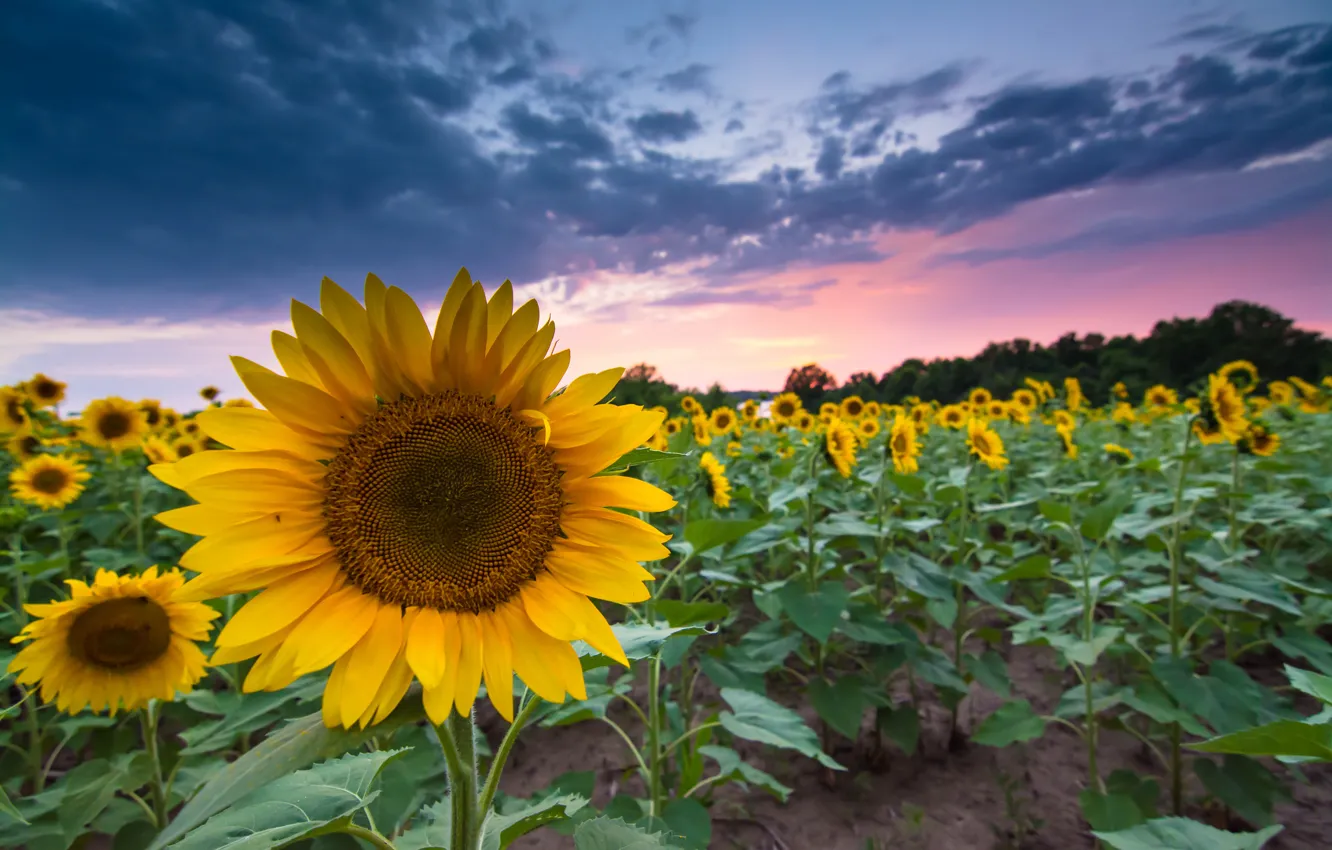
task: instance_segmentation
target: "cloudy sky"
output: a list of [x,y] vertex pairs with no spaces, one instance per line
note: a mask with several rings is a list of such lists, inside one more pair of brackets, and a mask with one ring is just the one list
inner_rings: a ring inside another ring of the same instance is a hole
[[816,359],[840,378],[860,369],[884,371],[908,357],[972,355],[992,339],[1052,340],[1066,330],[1146,333],[1157,318],[1199,314],[1232,297],[1261,301],[1313,329],[1332,333],[1332,5],[1324,0],[1046,0],[617,2],[613,0],[394,0],[46,0],[0,16],[0,384],[44,370],[70,382],[75,406],[94,395],[156,396],[183,407],[203,382],[239,392],[225,355],[236,352],[272,365],[268,331],[287,327],[289,299],[314,300],[323,274],[358,292],[367,270],[409,291],[432,313],[459,265],[489,285],[509,278],[553,316],[580,372],[647,360],[678,384],[778,388],[790,366]]

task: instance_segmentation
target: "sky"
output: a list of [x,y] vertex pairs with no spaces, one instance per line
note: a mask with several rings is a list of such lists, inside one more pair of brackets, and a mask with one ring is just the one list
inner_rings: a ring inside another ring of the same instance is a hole
[[275,367],[270,331],[289,328],[290,299],[315,303],[323,275],[359,294],[367,271],[411,293],[431,316],[460,265],[490,288],[507,278],[554,319],[577,373],[646,361],[680,386],[778,390],[791,367],[817,361],[841,380],[856,371],[883,372],[912,357],[972,356],[990,341],[1021,337],[1048,343],[1067,331],[1146,334],[1158,319],[1202,315],[1226,299],[1254,300],[1332,336],[1332,5],[1323,0],[1046,0],[613,2],[609,0],[303,0],[49,0],[0,13],[0,385],[43,371],[69,383],[72,410],[96,396],[152,397],[189,410],[204,383],[243,395],[226,356],[236,353]]

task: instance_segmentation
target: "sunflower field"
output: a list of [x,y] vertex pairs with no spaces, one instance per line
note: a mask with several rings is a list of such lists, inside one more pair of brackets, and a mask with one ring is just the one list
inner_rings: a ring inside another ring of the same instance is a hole
[[64,412],[65,384],[43,374],[0,391],[0,574],[0,673],[0,846],[36,850],[357,850],[821,848],[955,847],[1228,850],[1328,847],[1332,767],[1332,382],[1266,375],[1238,360],[1195,384],[1087,399],[1078,381],[1034,380],[1002,398],[979,386],[966,397],[885,404],[850,396],[809,410],[795,393],[708,408],[692,395],[651,409],[614,400],[620,368],[574,378],[535,302],[515,306],[508,281],[489,293],[460,271],[432,325],[408,295],[370,275],[361,300],[325,279],[317,308],[293,302],[292,330],[271,337],[280,372],[237,356],[232,365],[254,402],[205,387],[196,412],[110,397]]

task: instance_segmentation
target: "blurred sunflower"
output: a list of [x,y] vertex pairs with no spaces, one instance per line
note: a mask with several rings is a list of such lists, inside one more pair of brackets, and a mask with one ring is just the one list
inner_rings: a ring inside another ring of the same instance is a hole
[[159,401],[154,399],[143,399],[138,403],[138,407],[143,417],[146,428],[150,430],[155,430],[162,424],[162,409]]
[[861,397],[857,395],[851,395],[842,400],[840,407],[840,414],[841,418],[852,421],[860,418],[863,414],[865,410],[865,403]]
[[1062,448],[1065,455],[1068,459],[1076,459],[1078,455],[1078,447],[1073,438],[1073,433],[1072,429],[1067,429],[1057,428],[1056,432],[1061,442]]
[[152,699],[170,700],[179,692],[188,692],[205,674],[205,657],[196,642],[205,640],[219,612],[204,604],[178,601],[174,596],[184,582],[178,570],[159,574],[155,566],[138,576],[119,576],[108,570],[99,570],[92,584],[67,579],[72,598],[49,604],[25,605],[25,610],[35,617],[12,642],[28,644],[10,661],[9,672],[17,674],[18,683],[30,686],[40,684],[40,697],[69,715],[85,709],[114,714],[143,707]]
[[1203,414],[1208,420],[1210,425],[1213,422],[1228,442],[1237,442],[1248,428],[1244,398],[1230,381],[1217,374],[1209,375],[1207,397],[1207,407]]
[[985,407],[985,413],[989,418],[998,420],[1007,418],[1008,414],[1008,406],[1005,402],[998,400],[991,400]]
[[1124,464],[1134,461],[1134,455],[1132,451],[1124,447],[1114,443],[1106,443],[1103,447],[1104,452],[1109,460],[1117,463]]
[[1186,410],[1191,414],[1196,415],[1200,413],[1201,409],[1201,402],[1199,398],[1195,397],[1189,397],[1184,400],[1183,404]]
[[179,414],[172,409],[166,408],[160,410],[160,428],[164,430],[170,430],[174,429],[180,420]]
[[178,459],[176,452],[167,441],[156,435],[150,435],[143,440],[141,447],[146,457],[151,464],[160,464],[171,463]]
[[1017,403],[1005,403],[1005,407],[1009,421],[1021,425],[1028,425],[1031,421],[1031,411]]
[[30,425],[30,419],[24,403],[25,399],[24,394],[14,387],[0,387],[0,434],[26,433]]
[[691,395],[684,395],[680,401],[680,407],[686,413],[692,416],[702,412],[702,408],[698,401]]
[[709,443],[711,439],[710,427],[708,417],[702,413],[692,416],[691,422],[695,441],[701,445]]
[[1025,385],[1037,394],[1039,401],[1043,402],[1052,397],[1052,393],[1047,394],[1047,388],[1049,385],[1045,382],[1029,377],[1024,379]]
[[1072,413],[1066,410],[1061,409],[1053,412],[1052,418],[1056,428],[1060,430],[1073,430],[1077,425],[1077,419]]
[[815,428],[817,421],[813,415],[808,411],[801,410],[795,416],[791,423],[799,430],[807,433]]
[[1193,433],[1203,445],[1213,445],[1227,442],[1226,438],[1216,423],[1201,418],[1194,420],[1191,427]]
[[1268,398],[1261,396],[1250,396],[1247,400],[1248,405],[1252,413],[1256,416],[1260,416],[1272,405]]
[[6,443],[6,450],[11,456],[20,461],[25,461],[35,456],[44,444],[40,438],[31,432],[25,433],[20,432],[13,435]]
[[1277,380],[1268,383],[1268,396],[1272,404],[1280,406],[1289,405],[1294,399],[1295,395],[1293,385],[1285,381]]
[[856,429],[863,445],[877,437],[881,430],[881,425],[877,418],[873,418],[867,416],[856,423]]
[[755,399],[751,398],[743,402],[740,408],[740,414],[744,421],[751,423],[757,419],[760,408],[759,402]]
[[1148,389],[1144,395],[1144,406],[1151,408],[1158,409],[1174,407],[1178,402],[1178,395],[1175,390],[1161,384],[1157,384]]
[[908,417],[898,415],[893,423],[889,439],[889,447],[895,470],[901,474],[914,474],[919,468],[917,459],[922,451],[914,420]]
[[730,407],[718,407],[713,410],[709,417],[709,424],[711,432],[716,435],[730,434],[736,427],[738,421],[735,413]]
[[12,495],[19,500],[46,509],[58,510],[75,501],[84,490],[83,483],[91,477],[81,464],[74,460],[60,455],[39,454],[28,459],[12,470],[9,477]]
[[840,412],[840,407],[838,404],[831,402],[825,402],[821,404],[819,412],[820,417],[829,417],[838,416]]
[[1129,395],[1126,384],[1122,381],[1116,381],[1111,388],[1111,392],[1114,399],[1122,401],[1128,399]]
[[205,450],[203,442],[200,438],[187,436],[183,436],[178,438],[171,443],[171,449],[174,454],[176,459],[182,459],[201,452]]
[[80,424],[80,438],[90,445],[103,447],[118,451],[138,444],[146,430],[144,415],[138,406],[122,398],[108,397],[90,402],[81,413]]
[[64,400],[67,384],[51,378],[42,373],[38,373],[24,384],[24,388],[35,406],[42,408],[55,406]]
[[850,476],[851,469],[857,462],[856,454],[857,438],[855,430],[846,422],[838,418],[833,418],[826,427],[823,450],[826,458],[844,478]]
[[726,448],[726,455],[733,458],[740,457],[743,455],[743,445],[740,441],[732,440],[727,443]]
[[659,430],[649,437],[645,444],[646,447],[657,451],[665,451],[668,447],[668,440],[667,436],[662,429],[657,429]]
[[769,416],[778,423],[790,421],[802,410],[802,401],[795,393],[787,392],[779,395],[772,402]]
[[882,414],[882,408],[878,401],[866,401],[864,408],[863,415],[867,417],[879,418]]
[[232,407],[253,408],[254,406],[253,402],[248,399],[241,397],[226,400],[223,404],[224,407]]
[[1298,377],[1291,376],[1289,380],[1294,386],[1299,396],[1300,410],[1305,413],[1316,413],[1327,412],[1329,407],[1328,396],[1318,387]]
[[1137,414],[1132,404],[1125,402],[1120,402],[1116,404],[1112,414],[1113,421],[1124,425],[1128,425],[1137,421]]
[[220,394],[220,390],[216,386],[208,385],[199,390],[199,394],[204,400],[211,402],[215,400]]
[[1280,436],[1268,430],[1266,426],[1259,423],[1251,423],[1238,444],[1239,451],[1263,457],[1268,457],[1276,453],[1281,443]]
[[680,432],[683,426],[683,423],[680,418],[672,418],[665,421],[662,427],[663,427],[668,437]]
[[944,427],[954,430],[959,430],[965,426],[968,418],[967,411],[960,405],[946,405],[940,409],[936,416],[937,423]]
[[930,420],[934,414],[934,410],[930,405],[917,403],[910,409],[910,416],[918,434],[923,435],[928,433],[930,428]]
[[1009,462],[1005,455],[1004,445],[999,435],[982,420],[978,418],[973,418],[968,422],[967,441],[970,452],[978,457],[984,463],[993,470],[1003,469]]
[[968,396],[968,400],[974,409],[983,409],[989,404],[992,399],[992,394],[987,388],[979,387],[971,390]]
[[718,508],[728,508],[730,504],[730,497],[731,485],[725,474],[725,466],[710,452],[705,452],[700,459],[700,467],[703,473],[703,480],[709,496]]
[[1066,377],[1064,381],[1067,408],[1071,411],[1076,412],[1081,409],[1085,402],[1085,397],[1078,379],[1074,377]]
[[1012,403],[1019,406],[1029,411],[1034,411],[1038,405],[1038,400],[1034,391],[1025,388],[1016,390],[1012,395]]
[[369,725],[382,719],[398,705],[414,677],[423,683],[426,713],[438,725],[455,710],[469,716],[483,678],[490,699],[502,715],[512,720],[514,674],[546,701],[586,697],[582,668],[570,643],[580,639],[624,665],[627,657],[591,597],[625,604],[646,600],[652,574],[639,563],[665,557],[668,535],[619,509],[660,512],[676,505],[671,496],[639,478],[598,475],[657,431],[663,417],[634,405],[601,404],[623,374],[623,368],[578,377],[553,396],[569,364],[569,350],[550,353],[556,327],[540,324],[535,300],[513,309],[513,287],[506,280],[489,298],[464,268],[446,293],[433,334],[411,296],[368,275],[364,305],[327,278],[321,286],[321,311],[293,301],[294,336],[274,332],[274,348],[287,376],[233,357],[241,381],[265,409],[215,407],[198,415],[205,431],[234,451],[207,451],[149,471],[201,503],[158,515],[166,526],[205,537],[179,559],[183,567],[201,573],[184,588],[187,598],[208,598],[264,588],[231,618],[216,640],[215,665],[258,656],[243,685],[246,691],[282,689],[299,677],[332,665],[323,700],[323,720],[329,726]]
[[1230,382],[1241,395],[1251,392],[1257,387],[1259,380],[1258,370],[1252,362],[1245,360],[1236,360],[1223,365],[1216,374]]

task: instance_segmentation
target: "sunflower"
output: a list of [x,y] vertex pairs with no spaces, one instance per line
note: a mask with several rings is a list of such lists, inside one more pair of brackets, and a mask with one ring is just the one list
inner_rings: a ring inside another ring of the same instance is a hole
[[876,401],[867,401],[865,403],[863,415],[867,417],[878,418],[882,415],[882,409],[880,404]]
[[1251,423],[1238,445],[1239,450],[1244,453],[1265,457],[1271,456],[1278,450],[1281,440],[1280,436],[1268,430],[1266,426],[1258,423]]
[[1000,400],[991,400],[985,407],[985,415],[992,419],[1005,419],[1008,415],[1008,405],[1004,402]]
[[38,373],[23,386],[29,397],[37,407],[54,407],[64,400],[67,384],[53,379],[42,373]]
[[855,420],[865,413],[865,403],[861,397],[857,395],[851,395],[842,400],[840,407],[840,417],[846,420]]
[[700,468],[703,473],[703,480],[708,493],[714,504],[719,508],[728,508],[730,504],[730,496],[731,486],[725,474],[725,466],[710,452],[705,452],[700,459]]
[[204,441],[195,437],[183,436],[178,438],[171,443],[171,449],[174,453],[177,460],[196,454],[205,450]]
[[649,437],[645,444],[646,447],[657,451],[665,451],[668,447],[668,438],[662,429],[657,429],[659,430]]
[[598,475],[657,431],[663,417],[634,405],[601,404],[624,372],[614,369],[577,378],[553,397],[570,361],[568,350],[550,353],[555,324],[539,325],[535,300],[513,309],[513,289],[507,280],[488,298],[464,268],[446,293],[433,334],[412,298],[369,275],[363,305],[327,278],[321,288],[322,312],[293,301],[294,337],[275,332],[274,345],[286,377],[237,356],[237,374],[264,409],[215,407],[198,415],[206,432],[233,451],[207,451],[149,471],[201,503],[158,515],[166,526],[204,536],[179,561],[200,575],[185,586],[186,598],[201,599],[265,588],[232,617],[217,639],[216,665],[258,656],[243,685],[247,691],[282,689],[299,677],[333,665],[323,698],[323,720],[329,726],[377,723],[398,705],[414,677],[421,681],[427,714],[435,724],[471,711],[483,678],[491,701],[505,718],[513,718],[513,675],[547,701],[586,697],[582,669],[570,642],[579,639],[624,665],[627,657],[590,597],[626,604],[646,600],[652,574],[639,563],[665,557],[668,535],[620,509],[660,512],[676,505],[669,495],[639,478]]
[[1019,406],[1029,411],[1035,410],[1038,405],[1038,401],[1036,393],[1029,389],[1024,388],[1016,390],[1012,395],[1011,401],[1014,405]]
[[1256,416],[1260,416],[1272,405],[1268,398],[1261,396],[1249,396],[1246,400],[1251,411]]
[[968,414],[959,403],[942,407],[936,415],[936,422],[942,426],[954,430],[959,430],[965,426],[968,418]]
[[1009,421],[1021,425],[1029,425],[1031,421],[1031,411],[1021,405],[1009,402],[1005,403],[1005,407]]
[[1048,383],[1029,377],[1024,379],[1025,385],[1037,394],[1039,401],[1043,402],[1049,399],[1054,394],[1051,392],[1047,394]]
[[153,464],[161,464],[174,462],[178,457],[174,449],[167,441],[156,435],[150,435],[143,440],[141,447],[148,461]]
[[702,412],[702,408],[698,401],[691,395],[684,395],[680,401],[680,406],[683,411],[691,416]]
[[1290,404],[1294,399],[1295,395],[1293,385],[1288,382],[1279,380],[1268,383],[1268,396],[1272,404],[1282,406]]
[[137,406],[121,397],[110,397],[90,402],[81,414],[80,435],[82,440],[91,445],[105,447],[117,451],[139,444],[146,428],[143,412]]
[[205,436],[201,425],[197,418],[189,418],[180,423],[177,430],[181,436],[196,438],[200,438]]
[[1108,460],[1121,464],[1131,463],[1134,459],[1134,455],[1132,451],[1124,447],[1114,443],[1107,443],[1102,446]]
[[1203,445],[1213,445],[1228,442],[1217,424],[1207,421],[1203,418],[1198,418],[1192,422],[1192,432]]
[[30,425],[30,419],[24,403],[25,399],[24,394],[15,387],[0,387],[0,434],[9,434],[26,433]]
[[1207,407],[1204,415],[1208,420],[1209,424],[1214,423],[1228,442],[1235,442],[1240,439],[1248,428],[1244,398],[1229,380],[1216,374],[1209,376],[1207,396]]
[[801,399],[795,393],[787,392],[779,395],[772,401],[769,415],[775,422],[787,422],[793,419],[802,409],[803,405]]
[[40,454],[28,459],[10,473],[11,492],[16,499],[46,509],[61,509],[76,500],[83,491],[83,483],[91,477],[80,463],[64,456]]
[[69,715],[88,707],[95,712],[138,709],[153,699],[171,700],[177,692],[188,692],[205,674],[205,657],[195,642],[205,640],[219,612],[204,604],[178,601],[174,596],[184,583],[180,572],[173,570],[160,575],[154,566],[137,576],[119,576],[108,570],[99,570],[91,586],[80,580],[67,580],[72,598],[49,604],[25,605],[25,609],[35,617],[13,642],[30,642],[8,664],[20,684],[31,686],[40,683],[40,697]]
[[881,425],[877,418],[873,418],[868,416],[858,421],[856,427],[859,436],[863,445],[877,437],[881,429]]
[[1115,406],[1112,412],[1112,419],[1116,422],[1124,425],[1128,425],[1137,421],[1137,414],[1132,404],[1125,402],[1119,402]]
[[967,441],[970,452],[976,455],[983,462],[993,470],[999,470],[1005,467],[1009,462],[1005,455],[1004,445],[999,435],[982,420],[978,418],[973,418],[968,422]]
[[740,416],[747,422],[754,422],[758,417],[760,406],[759,402],[755,399],[751,398],[743,402],[740,407]]
[[1066,410],[1060,409],[1053,412],[1053,421],[1057,429],[1062,430],[1073,430],[1077,425],[1077,419],[1072,413]]
[[1300,410],[1306,413],[1319,413],[1328,411],[1328,396],[1318,387],[1298,377],[1291,376],[1289,380],[1294,386],[1299,398]]
[[234,407],[253,408],[254,404],[248,399],[239,397],[226,400],[223,404],[224,407]]
[[815,417],[808,411],[801,410],[795,416],[791,423],[800,431],[807,433],[814,429],[817,423]]
[[826,426],[823,449],[825,456],[843,477],[850,477],[851,468],[857,463],[856,448],[858,441],[855,430],[846,422],[838,418],[833,418]]
[[668,437],[676,434],[680,432],[683,426],[683,421],[679,418],[673,418],[665,421],[662,427]]
[[1065,456],[1069,459],[1077,459],[1079,449],[1073,438],[1073,429],[1067,429],[1057,428],[1056,433],[1060,439]]
[[917,459],[922,449],[914,420],[908,417],[899,415],[894,420],[889,440],[889,447],[895,470],[902,474],[913,474],[919,470]]
[[180,415],[172,409],[166,408],[160,410],[160,428],[163,430],[170,430],[174,429],[180,420]]
[[910,409],[910,417],[913,421],[917,432],[922,435],[927,434],[930,427],[930,420],[933,416],[935,410],[928,404],[917,403]]
[[1116,381],[1111,388],[1111,392],[1114,399],[1122,401],[1128,399],[1129,395],[1126,384],[1122,381]]
[[718,407],[713,410],[709,417],[710,430],[715,434],[727,434],[734,430],[738,422],[735,411],[728,407]]
[[209,385],[200,389],[199,394],[204,400],[211,402],[215,400],[220,394],[220,390],[215,386]]
[[18,461],[25,461],[35,456],[44,444],[42,440],[34,434],[21,432],[13,435],[6,444],[6,451]]
[[1245,360],[1236,360],[1226,364],[1219,369],[1216,374],[1232,383],[1241,394],[1246,394],[1256,389],[1259,379],[1258,370],[1252,362]]
[[820,405],[819,416],[825,418],[831,418],[840,414],[840,406],[833,402],[825,402]]
[[1173,407],[1178,404],[1178,395],[1176,391],[1160,383],[1148,389],[1144,395],[1144,406],[1155,409],[1161,409]]
[[732,440],[727,443],[726,448],[726,455],[733,458],[740,457],[743,455],[743,445],[740,441]]
[[162,410],[160,401],[153,399],[143,399],[138,404],[138,408],[142,414],[145,425],[149,430],[156,430],[162,423]]
[[691,422],[695,441],[700,445],[709,443],[711,439],[711,435],[709,429],[709,421],[707,416],[701,413],[693,416]]
[[992,399],[992,394],[988,389],[981,387],[970,390],[968,397],[968,401],[974,408],[983,409],[989,404]]
[[1078,379],[1074,377],[1066,377],[1064,382],[1066,397],[1066,405],[1068,409],[1075,412],[1081,409],[1085,401],[1085,397]]

